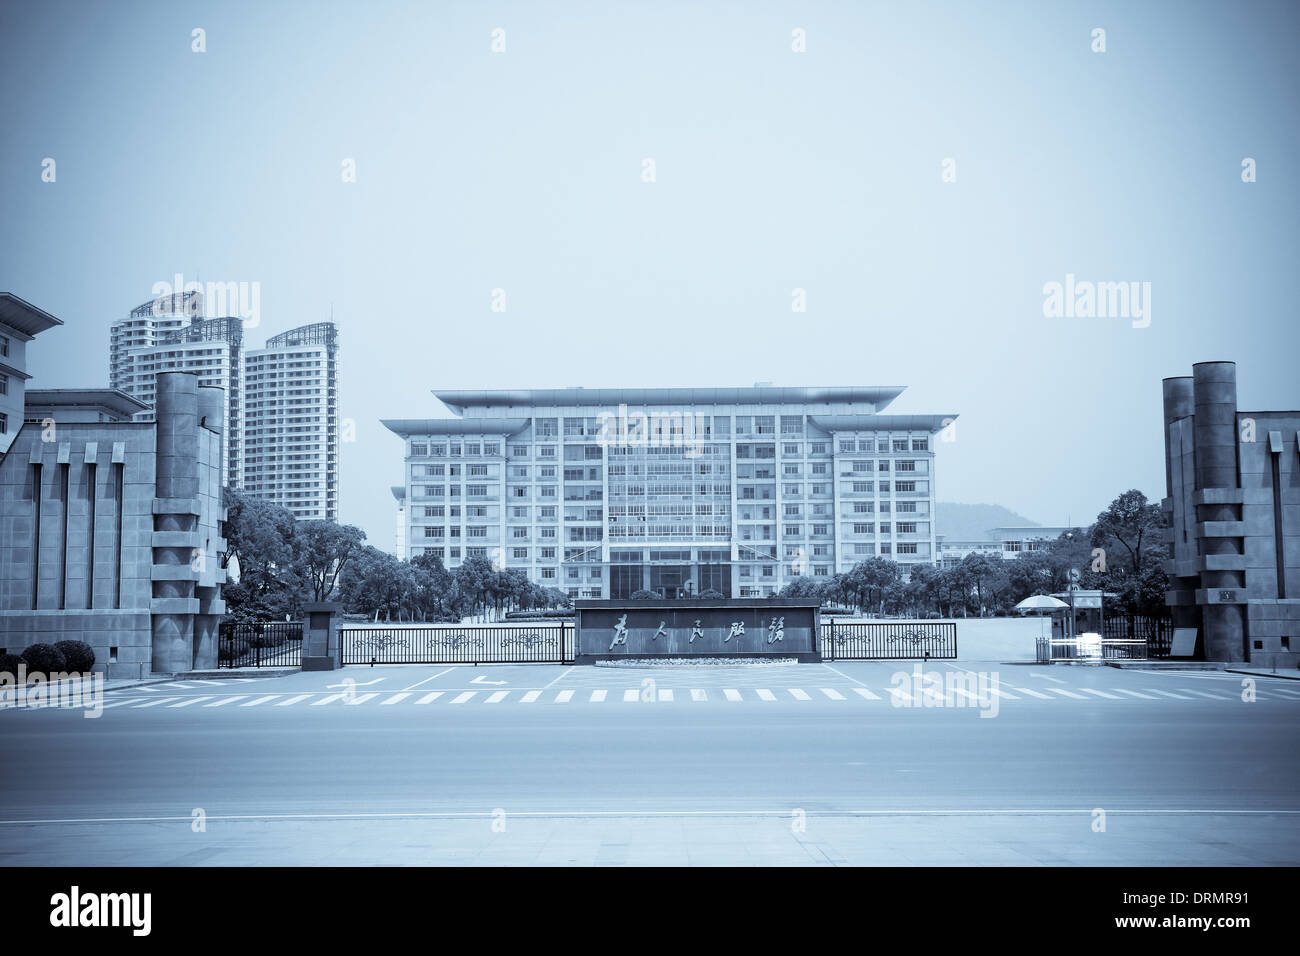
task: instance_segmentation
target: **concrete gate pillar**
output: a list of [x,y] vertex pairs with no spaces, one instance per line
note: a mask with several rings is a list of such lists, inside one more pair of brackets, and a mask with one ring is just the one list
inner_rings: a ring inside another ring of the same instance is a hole
[[311,602],[304,605],[305,621],[302,652],[302,670],[307,671],[330,670],[342,668],[342,657],[336,618],[342,608],[340,604],[328,602]]

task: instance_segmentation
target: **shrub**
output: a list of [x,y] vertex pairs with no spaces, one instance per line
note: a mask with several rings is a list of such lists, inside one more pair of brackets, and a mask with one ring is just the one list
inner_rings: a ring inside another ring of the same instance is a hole
[[723,599],[724,595],[715,589],[707,589],[699,593],[699,598],[712,600]]
[[0,656],[0,673],[7,673],[12,675],[15,680],[17,679],[20,665],[26,664],[24,658],[19,655],[5,653]]
[[67,661],[63,654],[56,646],[42,643],[38,643],[30,646],[22,652],[22,657],[26,661],[29,672],[37,672],[47,675],[68,670]]
[[86,674],[92,672],[95,664],[95,655],[92,646],[84,641],[72,640],[57,641],[54,647],[65,656],[68,671],[80,674]]
[[658,593],[645,589],[639,589],[629,596],[631,600],[655,599],[659,597]]

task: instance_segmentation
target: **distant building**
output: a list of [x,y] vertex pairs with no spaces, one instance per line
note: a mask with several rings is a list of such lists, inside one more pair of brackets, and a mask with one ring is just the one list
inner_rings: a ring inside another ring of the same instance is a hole
[[[227,399],[223,471],[224,484],[287,507],[297,518],[338,519],[338,334],[332,322],[310,324],[270,338],[263,349],[246,348],[243,320],[235,317],[204,317],[202,292],[195,291],[156,298],[135,307],[127,317],[113,322],[110,333],[110,385],[152,406],[157,374],[167,371],[196,372],[202,386],[223,388]],[[139,413],[138,420],[150,420],[151,411]]]
[[26,370],[26,344],[39,334],[62,324],[62,321],[9,292],[0,292],[0,457],[5,454],[24,420],[26,383],[31,377]]
[[1300,411],[1238,411],[1235,362],[1207,362],[1194,365],[1192,375],[1163,380],[1167,496],[1162,504],[1171,526],[1168,530],[1170,590],[1166,593],[1176,628],[1196,629],[1196,655],[1209,660],[1295,668],[1300,637],[1300,460]]
[[1009,526],[989,529],[986,539],[972,540],[948,540],[942,537],[938,544],[939,565],[947,569],[961,563],[967,555],[975,553],[1003,559],[1015,559],[1022,553],[1038,551],[1071,529],[1063,527],[1019,526]]
[[405,480],[397,501],[406,519],[402,538],[408,557],[433,552],[453,568],[470,556],[481,555],[577,598],[625,598],[643,588],[671,597],[714,590],[732,598],[770,595],[801,576],[824,580],[875,554],[906,564],[934,564],[935,438],[956,416],[880,414],[904,389],[897,387],[798,388],[757,386],[750,388],[564,389],[436,392],[456,418],[384,421],[405,443]]
[[405,498],[406,490],[404,486],[392,486],[391,490],[397,504],[397,513],[395,543],[395,553],[399,560],[407,560],[406,537],[406,527]]
[[[32,644],[78,639],[93,645],[98,668],[111,677],[141,677],[153,672],[169,673],[216,667],[218,623],[224,614],[221,523],[225,520],[220,469],[225,393],[219,388],[202,387],[195,373],[164,372],[157,375],[154,398],[157,423],[131,420],[143,404],[114,390],[87,389],[30,390],[25,417],[42,419],[23,423],[0,462],[0,650],[16,654]],[[30,335],[59,321],[11,296],[0,301],[7,327]]]

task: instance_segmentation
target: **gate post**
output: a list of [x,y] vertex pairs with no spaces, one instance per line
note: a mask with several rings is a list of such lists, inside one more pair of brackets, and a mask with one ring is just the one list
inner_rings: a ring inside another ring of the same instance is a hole
[[341,650],[335,616],[341,609],[341,604],[329,602],[312,602],[304,605],[305,618],[301,664],[303,671],[334,670],[342,667]]

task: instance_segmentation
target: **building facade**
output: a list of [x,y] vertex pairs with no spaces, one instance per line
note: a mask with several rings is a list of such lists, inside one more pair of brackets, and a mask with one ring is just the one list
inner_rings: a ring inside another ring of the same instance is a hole
[[60,320],[11,293],[3,292],[0,296],[0,458],[5,454],[24,421],[25,409],[26,383],[31,377],[26,370],[26,348],[35,336],[63,324]]
[[[110,385],[152,406],[156,398],[156,379],[161,372],[186,371],[198,374],[202,386],[223,388],[226,399],[222,475],[227,485],[287,506],[297,517],[336,520],[338,500],[337,333],[333,322],[311,324],[270,338],[263,349],[246,348],[243,320],[235,317],[204,317],[202,291],[163,296],[142,304],[112,325],[110,333]],[[139,420],[149,421],[152,411],[140,413]]]
[[246,352],[244,377],[243,489],[253,496],[282,505],[299,517],[337,521],[339,494],[339,424],[337,416],[338,362],[337,332],[333,323],[325,322],[297,328],[269,339],[263,349]]
[[1296,668],[1300,627],[1300,411],[1242,412],[1237,407],[1235,362],[1209,362],[1193,365],[1193,375],[1163,380],[1167,496],[1162,503],[1168,522],[1170,589],[1166,596],[1176,627],[1196,630],[1196,656],[1211,660]]
[[935,562],[934,445],[955,415],[881,415],[903,388],[756,388],[575,389],[435,392],[457,418],[384,421],[405,444],[405,475],[400,502],[407,557],[433,551],[451,568],[472,556],[490,557],[499,567],[523,569],[540,585],[560,588],[575,598],[625,598],[642,589],[672,597],[715,591],[728,598],[769,596],[799,577],[827,578],[873,555],[883,555],[905,564]]

